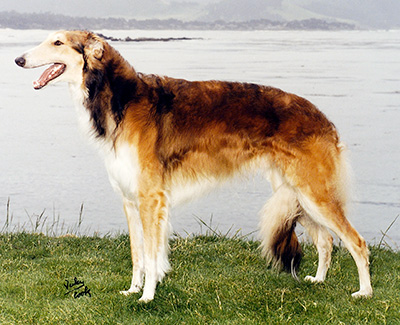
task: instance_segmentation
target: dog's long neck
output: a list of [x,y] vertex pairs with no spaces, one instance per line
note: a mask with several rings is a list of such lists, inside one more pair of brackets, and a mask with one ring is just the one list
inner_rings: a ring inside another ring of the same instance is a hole
[[117,51],[107,44],[107,46],[101,61],[90,64],[90,62],[85,62],[83,77],[83,86],[87,94],[83,104],[89,114],[94,134],[97,138],[107,139],[115,134],[120,123],[124,117],[127,106],[140,100],[139,94],[143,92],[144,84],[138,76],[134,69]]

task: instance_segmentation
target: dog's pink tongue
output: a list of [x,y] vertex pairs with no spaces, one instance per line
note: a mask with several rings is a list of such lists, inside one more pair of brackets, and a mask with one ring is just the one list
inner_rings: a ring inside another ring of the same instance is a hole
[[65,70],[66,65],[58,63],[55,63],[45,70],[39,78],[39,79],[33,82],[34,89],[40,89],[47,85],[50,81],[56,78],[62,74]]

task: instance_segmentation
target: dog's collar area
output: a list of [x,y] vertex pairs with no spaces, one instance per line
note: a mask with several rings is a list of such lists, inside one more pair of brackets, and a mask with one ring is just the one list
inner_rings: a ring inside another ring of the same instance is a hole
[[65,71],[66,67],[66,65],[61,63],[54,63],[43,72],[39,79],[33,82],[33,85],[34,89],[40,89],[47,85],[51,80],[53,80],[61,75]]

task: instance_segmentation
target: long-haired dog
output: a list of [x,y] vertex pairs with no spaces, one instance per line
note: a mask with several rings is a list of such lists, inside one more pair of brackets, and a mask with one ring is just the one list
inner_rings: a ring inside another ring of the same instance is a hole
[[169,269],[168,255],[169,207],[220,183],[237,174],[259,168],[271,182],[274,193],[262,210],[261,231],[262,253],[271,261],[289,271],[297,270],[302,254],[294,229],[297,222],[303,225],[310,235],[318,250],[319,260],[316,275],[305,278],[312,282],[324,281],[331,259],[332,237],[328,229],[336,233],[350,251],[358,268],[360,287],[353,297],[372,296],[369,271],[368,251],[365,241],[346,219],[347,171],[344,146],[340,143],[336,128],[315,106],[305,99],[275,88],[247,83],[212,81],[192,82],[185,80],[138,73],[118,52],[99,36],[87,31],[60,31],[52,34],[41,44],[15,60],[18,65],[25,68],[33,68],[50,65],[33,85],[36,90],[63,80],[68,83],[78,111],[81,125],[97,144],[103,155],[112,186],[122,196],[129,229],[133,274],[130,289],[121,292],[126,295],[140,291],[144,285],[141,301],[153,300],[156,287]]

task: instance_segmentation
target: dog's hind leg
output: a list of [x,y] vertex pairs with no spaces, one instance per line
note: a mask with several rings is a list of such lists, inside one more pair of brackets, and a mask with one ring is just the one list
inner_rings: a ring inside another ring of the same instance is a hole
[[324,142],[314,141],[309,149],[310,154],[305,158],[297,162],[296,167],[296,174],[291,180],[296,183],[297,195],[300,204],[306,213],[314,222],[335,232],[345,245],[351,254],[358,268],[360,288],[358,292],[353,293],[353,297],[367,297],[372,295],[372,290],[369,271],[369,252],[365,241],[353,227],[347,219],[345,215],[347,196],[347,168],[341,147]]
[[322,282],[325,280],[328,269],[330,265],[333,239],[327,228],[315,222],[307,215],[303,213],[299,219],[299,223],[305,228],[307,232],[310,236],[317,249],[318,253],[318,266],[317,271],[315,276],[306,276],[305,279],[306,281],[317,282]]
[[124,199],[124,209],[127,219],[128,226],[129,232],[131,253],[132,263],[132,279],[130,287],[128,290],[119,292],[122,294],[127,295],[132,293],[136,293],[140,291],[143,285],[144,265],[143,233],[142,223],[140,218],[139,213],[136,202],[132,201],[133,200]]
[[338,235],[338,236],[343,242],[351,254],[357,266],[359,275],[360,290],[352,294],[353,297],[365,297],[372,296],[372,289],[370,281],[369,266],[368,258],[369,254],[365,241],[353,227],[346,218],[341,207],[333,201],[323,203],[306,196],[302,196],[300,203],[310,217],[316,222],[330,229]]
[[139,207],[140,215],[143,227],[143,234],[145,270],[145,283],[142,298],[141,296],[140,301],[147,302],[153,300],[157,283],[162,280],[165,274],[170,268],[168,260],[169,211],[169,204],[167,194],[162,190],[153,190],[139,193],[139,199],[140,203]]

